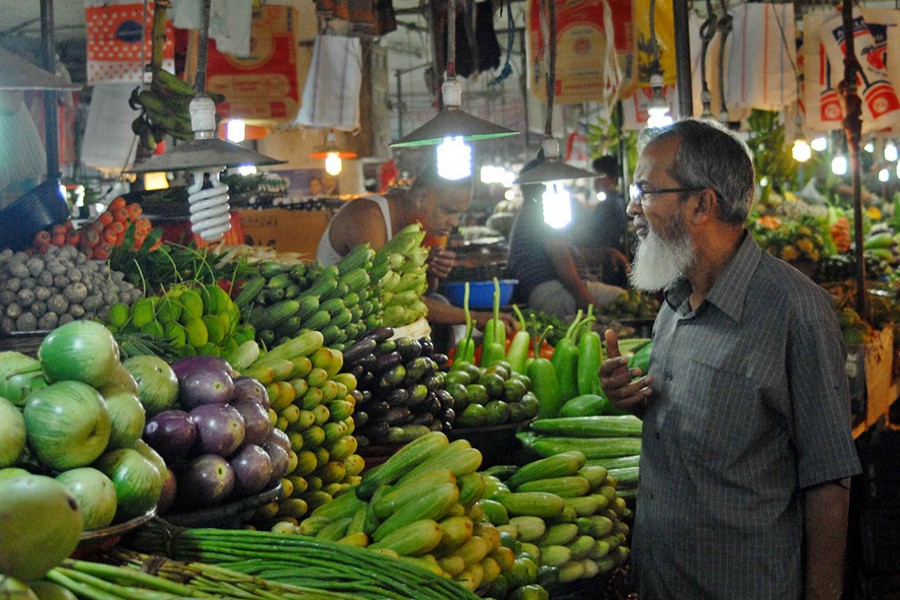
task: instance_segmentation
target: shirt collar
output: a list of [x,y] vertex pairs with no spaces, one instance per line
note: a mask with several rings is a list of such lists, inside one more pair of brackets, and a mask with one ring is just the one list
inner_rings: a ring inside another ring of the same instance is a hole
[[[735,254],[717,279],[705,300],[716,306],[736,322],[740,322],[742,318],[746,295],[751,278],[762,255],[762,251],[751,235],[745,229],[744,238]],[[664,291],[666,301],[673,310],[677,310],[687,299],[691,290],[688,280],[682,276]]]

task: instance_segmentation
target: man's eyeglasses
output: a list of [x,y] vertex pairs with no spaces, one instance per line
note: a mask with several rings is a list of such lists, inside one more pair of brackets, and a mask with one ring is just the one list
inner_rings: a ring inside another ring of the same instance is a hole
[[653,189],[645,190],[641,183],[634,183],[629,186],[630,197],[631,201],[644,206],[648,206],[649,202],[645,200],[647,196],[666,193],[681,193],[701,191],[708,188],[704,187],[691,187],[669,188]]

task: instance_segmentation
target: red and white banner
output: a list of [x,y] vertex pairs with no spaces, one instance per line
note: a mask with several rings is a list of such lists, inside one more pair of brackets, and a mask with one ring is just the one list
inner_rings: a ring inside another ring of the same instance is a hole
[[[99,83],[141,83],[144,72],[144,65],[150,63],[152,54],[152,28],[154,12],[154,2],[146,4],[132,0],[85,0],[87,35],[87,81],[90,86]],[[174,36],[171,22],[167,22],[163,68],[174,73]]]

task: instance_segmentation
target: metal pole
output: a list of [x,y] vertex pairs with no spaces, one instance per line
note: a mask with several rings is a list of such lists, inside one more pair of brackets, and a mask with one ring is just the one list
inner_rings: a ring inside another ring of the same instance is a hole
[[556,13],[555,4],[556,0],[546,0],[548,5],[549,28],[547,45],[549,54],[548,69],[546,75],[546,89],[547,111],[544,132],[546,136],[552,136],[552,122],[555,92],[556,39]]
[[691,82],[690,45],[688,11],[686,0],[674,0],[673,5],[676,71],[676,76],[678,100],[678,118],[684,118],[693,115],[692,87]]
[[[59,154],[57,92],[53,90],[47,90],[43,92],[45,124],[45,147],[47,162],[47,179],[59,177]],[[41,0],[41,29],[43,52],[43,66],[45,70],[54,75],[56,71],[53,0]]]
[[402,87],[401,78],[402,80],[402,73],[400,70],[396,70],[395,74],[397,90],[397,103],[398,125],[398,138],[402,138],[404,136],[403,129],[403,110]]
[[861,101],[857,91],[857,74],[859,66],[855,53],[853,27],[852,2],[844,2],[842,9],[842,17],[845,46],[844,66],[845,70],[844,81],[839,84],[839,90],[844,100],[845,114],[844,125],[847,138],[853,196],[855,253],[857,265],[857,311],[863,319],[867,318],[866,278],[863,242],[863,233],[859,149],[861,134]]

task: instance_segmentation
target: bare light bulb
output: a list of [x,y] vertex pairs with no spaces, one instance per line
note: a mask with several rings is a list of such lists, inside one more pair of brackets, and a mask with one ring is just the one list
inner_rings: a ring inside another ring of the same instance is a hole
[[893,141],[889,141],[885,146],[884,151],[884,159],[889,162],[894,162],[898,160],[898,149]]
[[848,168],[848,162],[846,157],[842,156],[835,156],[832,161],[831,166],[833,174],[840,176],[846,175]]
[[874,142],[870,141],[864,145],[864,150],[867,152],[871,154],[875,152],[875,146]]
[[556,181],[545,183],[545,190],[542,195],[542,210],[544,222],[552,228],[557,229],[561,229],[567,226],[572,220],[571,196],[569,192],[561,182]]
[[[193,183],[187,188],[191,215],[192,231],[205,240],[211,242],[219,239],[231,229],[228,186],[220,180],[220,173],[225,167],[216,169],[192,171]],[[204,188],[205,173],[209,174],[209,186]]]
[[661,74],[653,74],[650,79],[650,82],[653,92],[647,109],[648,113],[647,126],[653,128],[663,127],[673,123],[668,103],[665,98],[662,91],[663,83],[663,78]]
[[342,160],[338,152],[328,152],[325,158],[325,169],[326,173],[332,176],[336,176],[340,174],[342,170]]
[[799,162],[807,162],[811,157],[812,151],[810,146],[804,138],[799,138],[794,141],[792,149],[792,155],[793,159]]
[[878,173],[878,180],[881,182],[888,182],[890,178],[890,172],[888,168],[881,168]]
[[437,168],[438,174],[441,178],[454,181],[470,177],[472,173],[472,147],[464,143],[464,136],[447,136],[437,148]]
[[810,145],[812,149],[818,152],[822,152],[826,150],[828,145],[827,137],[822,136],[814,138],[811,142]]
[[235,143],[239,143],[245,140],[246,132],[246,124],[243,120],[237,119],[233,119],[226,122],[226,139],[231,142]]

